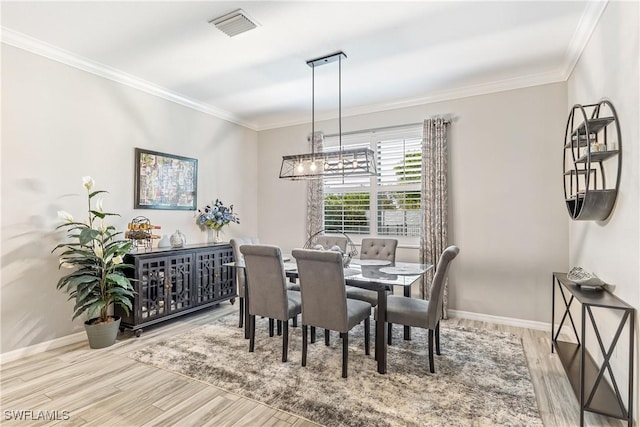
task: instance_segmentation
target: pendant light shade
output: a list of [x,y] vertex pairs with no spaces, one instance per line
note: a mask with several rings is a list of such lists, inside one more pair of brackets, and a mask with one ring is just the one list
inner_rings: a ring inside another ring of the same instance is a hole
[[341,64],[346,55],[341,51],[323,57],[306,61],[312,69],[312,130],[311,135],[315,135],[315,67],[337,61],[339,66],[338,80],[339,98],[339,150],[315,152],[315,145],[312,141],[312,152],[308,153],[283,156],[281,168],[279,177],[292,180],[313,179],[321,179],[327,177],[373,175],[377,174],[373,150],[366,148],[342,149],[341,102]]

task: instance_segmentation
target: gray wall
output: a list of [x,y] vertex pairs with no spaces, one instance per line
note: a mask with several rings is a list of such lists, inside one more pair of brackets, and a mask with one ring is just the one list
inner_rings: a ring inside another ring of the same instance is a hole
[[[550,322],[551,272],[568,268],[568,221],[563,201],[561,156],[567,107],[566,83],[558,83],[351,117],[343,117],[343,131],[419,122],[432,115],[449,114],[455,118],[450,133],[450,242],[460,246],[461,252],[451,270],[450,283],[450,307],[456,310],[540,322]],[[306,183],[278,179],[281,155],[307,152],[306,136],[310,131],[310,124],[259,132],[258,204],[260,212],[258,223],[261,239],[279,244],[286,250],[301,246],[305,240],[305,217]],[[402,248],[398,256],[401,260],[417,261],[418,249]],[[328,133],[337,132],[336,121],[318,123],[315,127]]]
[[[635,412],[635,419],[638,420],[638,385],[640,378],[638,371],[638,319],[637,310],[640,306],[640,84],[640,4],[636,2],[609,2],[568,83],[568,93],[569,105],[595,103],[605,98],[612,102],[618,114],[622,137],[622,167],[619,194],[612,214],[607,221],[573,221],[570,225],[570,265],[578,265],[595,273],[611,286],[612,291],[619,297],[636,308],[636,317]],[[628,332],[624,331],[613,357],[613,368],[616,373],[621,392],[626,397],[628,388],[627,365]],[[615,333],[620,316],[610,311],[594,310],[597,321],[607,347]],[[588,329],[587,346],[597,361],[602,359],[596,339]]]
[[206,236],[195,224],[194,211],[133,210],[134,147],[138,147],[199,159],[198,199],[200,207],[218,196],[228,204],[234,203],[242,224],[227,227],[225,237],[257,234],[256,206],[257,134],[253,131],[25,51],[2,44],[2,220],[1,349],[2,353],[62,337],[83,330],[81,320],[71,321],[73,305],[65,294],[54,289],[60,275],[56,257],[49,252],[65,236],[52,232],[58,223],[56,211],[66,210],[78,217],[86,212],[82,176],[89,175],[95,179],[97,188],[109,191],[104,203],[105,210],[121,213],[114,223],[121,230],[134,216],[143,215],[162,227],[161,234],[171,234],[178,228],[186,235],[188,243],[205,242]]

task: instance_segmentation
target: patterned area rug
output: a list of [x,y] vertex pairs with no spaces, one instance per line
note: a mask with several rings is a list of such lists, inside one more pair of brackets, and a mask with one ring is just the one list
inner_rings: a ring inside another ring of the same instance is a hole
[[322,329],[318,330],[318,340],[309,346],[307,367],[301,367],[301,327],[290,327],[289,362],[281,363],[281,336],[268,337],[266,318],[257,320],[255,353],[248,353],[249,341],[244,339],[242,329],[237,327],[237,315],[228,315],[209,325],[199,327],[186,334],[172,337],[130,354],[133,359],[197,379],[328,426],[542,426],[520,337],[506,333],[450,326],[444,321],[441,327],[441,356],[435,356],[436,374],[429,373],[428,366],[426,330],[412,329],[412,341],[402,340],[402,327],[394,326],[394,344],[389,347],[387,375],[378,375],[373,354],[373,337],[370,357],[364,355],[363,326],[358,326],[350,334],[348,379],[341,378],[341,342],[334,331],[329,348],[325,346]]

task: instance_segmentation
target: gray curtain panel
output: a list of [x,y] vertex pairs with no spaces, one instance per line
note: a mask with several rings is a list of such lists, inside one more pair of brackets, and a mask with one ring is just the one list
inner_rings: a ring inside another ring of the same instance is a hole
[[[448,168],[447,123],[443,118],[434,117],[424,121],[424,135],[422,145],[422,212],[423,216],[420,243],[420,257],[421,263],[436,265],[440,256],[448,245],[447,239],[448,217],[448,184],[447,180]],[[421,287],[421,295],[423,299],[429,296],[435,268],[424,275]],[[443,299],[443,318],[447,319],[448,285],[446,282]]]
[[[315,233],[323,229],[324,228],[323,217],[323,197],[324,199],[323,183],[323,179],[310,179],[307,184],[307,219],[306,223],[307,233],[306,241]],[[311,140],[311,147],[315,152],[319,152],[323,151],[324,136],[323,132],[315,132],[314,138],[312,140],[310,135],[309,140]]]

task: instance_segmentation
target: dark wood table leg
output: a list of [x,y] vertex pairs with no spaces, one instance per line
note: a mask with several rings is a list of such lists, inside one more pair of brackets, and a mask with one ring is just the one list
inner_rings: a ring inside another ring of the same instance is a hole
[[[404,326],[404,340],[411,340],[411,331],[409,326]],[[411,296],[411,286],[405,286],[404,289],[404,296],[410,298]]]
[[386,352],[386,313],[387,299],[385,287],[378,288],[378,318],[376,324],[376,350],[378,370],[380,374],[386,374],[386,361],[387,357]]

